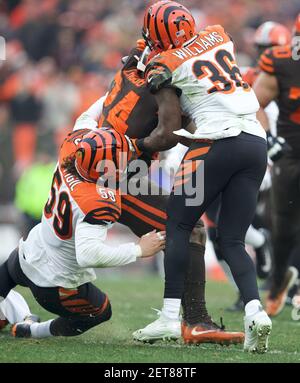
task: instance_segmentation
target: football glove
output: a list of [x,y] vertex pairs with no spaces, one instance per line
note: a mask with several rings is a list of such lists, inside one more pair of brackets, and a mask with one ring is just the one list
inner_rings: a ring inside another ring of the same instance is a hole
[[291,151],[291,147],[290,146],[283,137],[277,136],[278,137],[273,136],[270,132],[267,132],[267,137],[268,155],[270,159],[274,162],[278,161],[281,158],[286,154]]

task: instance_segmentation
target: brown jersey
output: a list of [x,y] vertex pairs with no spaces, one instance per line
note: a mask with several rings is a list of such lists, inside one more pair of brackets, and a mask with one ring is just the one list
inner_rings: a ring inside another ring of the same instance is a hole
[[157,115],[158,107],[153,95],[151,95],[146,85],[145,79],[140,76],[136,67],[136,61],[132,56],[141,54],[141,52],[135,49],[132,53],[124,66],[115,76],[113,80],[108,94],[103,107],[102,115],[99,121],[99,128],[104,126],[114,128],[120,133],[125,134],[131,138],[143,138],[148,136],[157,125],[158,121]]
[[278,83],[279,93],[277,101],[276,99],[279,109],[279,116],[277,126],[278,135],[284,137],[292,148],[295,155],[300,156],[300,61],[294,60],[292,56],[292,47],[289,45],[286,46],[274,47],[265,51],[260,58],[259,65],[260,69],[268,74],[276,76]]

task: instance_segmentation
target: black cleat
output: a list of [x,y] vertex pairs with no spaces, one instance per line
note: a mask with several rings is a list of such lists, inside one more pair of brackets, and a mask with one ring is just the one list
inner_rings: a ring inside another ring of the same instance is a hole
[[17,323],[11,327],[11,332],[14,337],[23,338],[30,338],[31,336],[31,330],[30,328],[31,324],[27,322],[19,322],[21,323]]

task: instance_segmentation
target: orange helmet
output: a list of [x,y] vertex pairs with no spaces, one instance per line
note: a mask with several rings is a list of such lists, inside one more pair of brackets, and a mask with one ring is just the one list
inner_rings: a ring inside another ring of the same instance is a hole
[[103,128],[96,131],[91,131],[83,137],[75,154],[75,166],[77,171],[81,177],[90,182],[96,182],[102,175],[111,176],[115,176],[118,181],[119,179],[119,174],[124,172],[131,157],[130,141],[127,137],[112,129]]
[[186,42],[192,38],[195,34],[195,21],[189,10],[182,5],[174,1],[170,1],[162,0],[148,7],[144,17],[144,23],[142,33],[147,44],[151,50],[158,50],[156,49],[166,50],[182,46]]
[[284,25],[270,21],[269,21],[262,24],[257,30],[255,34],[255,43],[257,46],[266,47],[289,44],[291,40],[291,33]]

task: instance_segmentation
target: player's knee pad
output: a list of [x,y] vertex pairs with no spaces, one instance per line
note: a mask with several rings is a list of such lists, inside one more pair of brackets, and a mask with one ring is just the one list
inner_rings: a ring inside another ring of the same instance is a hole
[[190,239],[190,243],[198,244],[204,246],[205,246],[206,240],[206,232],[204,224],[202,220],[200,219],[196,224],[191,234]]

